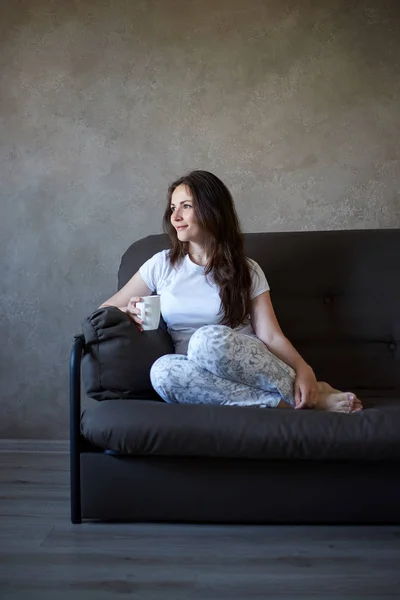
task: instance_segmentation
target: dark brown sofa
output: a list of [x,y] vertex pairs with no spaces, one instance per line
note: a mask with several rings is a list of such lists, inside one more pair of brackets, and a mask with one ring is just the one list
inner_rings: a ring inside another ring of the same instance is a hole
[[[76,336],[71,358],[71,519],[78,524],[82,519],[148,521],[263,523],[399,523],[400,505],[400,230],[360,230],[352,231],[266,233],[246,234],[247,255],[258,261],[268,277],[274,306],[283,331],[314,369],[319,380],[326,380],[339,389],[355,391],[363,400],[365,411],[351,415],[309,411],[285,411],[238,407],[166,404],[149,387],[148,368],[157,355],[168,351],[168,336],[162,328],[145,340],[119,309],[99,310],[87,321],[95,330],[94,343],[89,334]],[[145,260],[169,244],[163,235],[152,235],[133,244],[123,256],[119,271],[118,287],[122,287]],[[80,393],[81,356],[86,374],[86,391],[101,401],[81,414]],[[130,363],[128,352],[135,358],[132,371],[125,371]],[[126,373],[115,383],[120,364]],[[113,373],[109,381],[102,371]]]

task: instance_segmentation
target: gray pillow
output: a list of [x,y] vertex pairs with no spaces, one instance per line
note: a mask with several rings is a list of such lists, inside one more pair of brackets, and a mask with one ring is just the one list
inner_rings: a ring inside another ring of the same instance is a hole
[[162,320],[159,330],[140,332],[127,315],[115,307],[99,308],[83,321],[82,329],[85,340],[85,346],[82,363],[82,373],[86,394],[95,400],[118,399],[122,398],[162,400],[152,387],[149,375],[152,364],[162,355],[174,353],[173,343]]

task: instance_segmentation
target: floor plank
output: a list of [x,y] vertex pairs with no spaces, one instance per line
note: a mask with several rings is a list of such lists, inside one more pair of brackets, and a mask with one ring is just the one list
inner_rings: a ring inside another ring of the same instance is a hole
[[61,454],[28,455],[21,453],[0,453],[0,600],[63,598],[105,599],[124,596],[148,600],[155,598],[179,600],[196,600],[202,598],[224,600],[273,597],[289,599],[308,598],[346,599],[367,598],[400,598],[400,526],[242,526],[147,524],[112,524],[90,523],[72,526],[69,520],[69,487],[68,456]]

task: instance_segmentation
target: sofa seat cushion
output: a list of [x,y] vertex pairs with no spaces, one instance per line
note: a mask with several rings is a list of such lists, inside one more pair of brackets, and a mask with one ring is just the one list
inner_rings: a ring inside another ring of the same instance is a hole
[[400,460],[400,398],[363,398],[364,412],[353,414],[342,414],[308,410],[303,411],[202,405],[180,405],[148,400],[137,402],[129,400],[118,400],[106,401],[85,410],[82,415],[81,428],[82,435],[92,444],[105,450],[110,450],[126,455],[220,457],[259,459],[364,460]]

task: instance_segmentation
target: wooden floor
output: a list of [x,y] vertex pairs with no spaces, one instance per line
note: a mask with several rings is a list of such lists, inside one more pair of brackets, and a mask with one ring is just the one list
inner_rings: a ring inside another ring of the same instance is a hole
[[0,599],[96,599],[117,598],[189,600],[202,599],[228,600],[262,598],[306,598],[331,599],[400,598],[400,526],[373,527],[215,526],[139,524],[93,524],[71,525],[69,519],[68,458],[66,454],[3,452],[0,457]]

